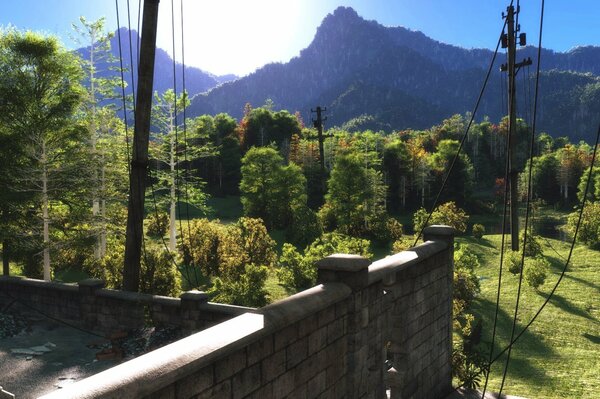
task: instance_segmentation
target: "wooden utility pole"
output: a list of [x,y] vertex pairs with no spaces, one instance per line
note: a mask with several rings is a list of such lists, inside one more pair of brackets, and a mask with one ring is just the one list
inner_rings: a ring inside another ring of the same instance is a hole
[[134,137],[131,167],[125,254],[123,277],[123,289],[129,291],[139,291],[141,250],[143,235],[144,205],[148,160],[148,150],[155,56],[159,0],[144,0],[142,31],[140,49],[138,71],[138,88],[136,100]]
[[[518,173],[519,173],[516,156],[517,149],[516,122],[516,75],[520,67],[531,64],[531,59],[527,59],[520,63],[515,63],[516,53],[516,38],[521,26],[515,25],[515,15],[519,13],[519,8],[516,12],[513,6],[507,7],[506,23],[508,30],[508,34],[503,34],[502,43],[502,47],[507,49],[508,57],[507,64],[502,66],[502,70],[508,72],[508,90],[509,124],[508,128],[509,140],[509,168],[510,206],[511,246],[513,251],[519,251],[519,227],[518,204]],[[525,34],[519,34],[519,45],[525,45]]]
[[323,135],[323,122],[327,120],[327,117],[323,117],[322,113],[328,111],[325,107],[323,108],[317,105],[316,110],[311,109],[311,113],[316,113],[317,118],[312,120],[313,126],[317,129],[318,135],[319,150],[320,170],[320,199],[322,200],[327,190],[326,183],[326,173],[324,160],[325,156],[324,149],[324,141],[326,137],[334,137],[331,135]]

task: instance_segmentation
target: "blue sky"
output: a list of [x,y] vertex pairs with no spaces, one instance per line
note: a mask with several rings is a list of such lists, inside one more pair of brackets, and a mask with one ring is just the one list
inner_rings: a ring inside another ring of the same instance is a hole
[[[365,19],[374,19],[386,26],[401,26],[420,31],[437,40],[469,48],[494,46],[502,23],[500,16],[508,4],[507,0],[225,0],[182,0],[185,12],[186,63],[216,74],[234,73],[242,76],[271,61],[287,61],[310,43],[322,19],[340,5],[351,6]],[[21,29],[30,29],[58,35],[69,48],[74,46],[69,40],[71,25],[81,14],[90,20],[107,16],[107,29],[114,30],[116,26],[115,0],[0,0],[0,25],[12,24]],[[573,0],[568,2],[546,1],[544,47],[564,52],[577,45],[600,45],[600,0]],[[523,32],[527,32],[529,44],[537,44],[540,1],[522,0],[520,20]],[[171,53],[171,0],[161,0],[158,45]],[[122,26],[126,24],[127,0],[119,0]],[[137,26],[137,0],[130,0],[133,27]],[[177,22],[179,18],[180,0],[175,0]]]

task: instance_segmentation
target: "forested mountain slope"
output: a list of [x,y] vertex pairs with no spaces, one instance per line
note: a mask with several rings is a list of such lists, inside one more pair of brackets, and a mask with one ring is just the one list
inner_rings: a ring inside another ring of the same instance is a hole
[[[328,107],[328,125],[341,125],[359,116],[365,123],[360,128],[381,128],[385,130],[428,127],[455,113],[465,113],[472,109],[484,79],[492,54],[491,50],[479,49],[469,50],[435,41],[420,33],[401,27],[385,27],[374,21],[365,21],[352,8],[340,7],[324,19],[311,44],[288,62],[268,64],[248,76],[224,84],[194,98],[188,114],[195,115],[225,112],[240,118],[246,102],[258,107],[271,98],[277,108],[299,111],[306,117],[310,109],[320,105]],[[594,111],[600,108],[600,47],[578,47],[564,54],[545,49],[542,53],[543,73],[540,80],[540,110],[537,127],[555,136],[569,136],[572,140],[591,139],[598,118]],[[502,76],[497,67],[503,62],[501,53],[494,69],[478,117],[488,116],[495,120],[501,119],[505,93],[501,85]],[[534,92],[534,70],[522,69],[519,79],[524,97],[518,100],[519,112],[524,117],[530,114],[529,91]],[[536,48],[528,47],[519,51],[518,58],[536,55]]]

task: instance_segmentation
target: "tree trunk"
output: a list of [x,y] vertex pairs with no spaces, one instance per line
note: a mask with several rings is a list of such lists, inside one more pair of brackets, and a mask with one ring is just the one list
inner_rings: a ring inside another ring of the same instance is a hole
[[102,194],[102,199],[100,202],[100,218],[101,216],[100,228],[99,245],[98,243],[99,251],[99,258],[106,256],[107,240],[106,215],[106,200],[104,195],[106,188],[106,180],[105,182],[106,174],[106,169],[104,163],[104,156],[102,156],[101,162],[102,166],[101,173],[101,185],[100,189]]
[[123,290],[138,292],[139,288],[141,257],[141,251],[143,236],[143,225],[144,209],[148,156],[148,149],[154,68],[156,45],[156,30],[158,18],[159,0],[144,0],[143,17],[138,73],[138,86],[136,102],[136,109],[133,152],[131,164],[127,225],[123,275]]
[[47,159],[45,141],[42,145],[42,208],[43,230],[43,274],[44,280],[49,281],[51,280],[50,265],[50,254],[49,249],[50,241],[49,232],[48,189]]
[[7,239],[4,239],[2,244],[3,244],[2,258],[3,268],[3,275],[5,276],[9,276],[10,272],[10,268],[9,264],[10,260],[9,249],[10,245]]

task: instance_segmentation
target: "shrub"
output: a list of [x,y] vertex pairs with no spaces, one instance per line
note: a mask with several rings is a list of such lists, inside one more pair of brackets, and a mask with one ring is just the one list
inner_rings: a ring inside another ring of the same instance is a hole
[[169,225],[170,220],[168,214],[164,212],[152,212],[147,218],[147,225],[146,230],[148,235],[152,237],[163,237],[167,232]]
[[92,277],[100,279],[104,281],[107,288],[118,289],[122,288],[122,272],[124,261],[124,245],[121,243],[110,243],[107,249],[106,255],[100,259],[96,259],[91,257],[86,260],[83,265],[84,271]]
[[475,273],[475,269],[479,267],[479,262],[477,256],[466,247],[457,245],[457,247],[454,252],[454,298],[463,301],[467,307],[470,302],[480,291],[479,279]]
[[[542,251],[541,245],[533,234],[529,233],[527,235],[527,239],[524,246],[525,256],[530,257],[534,257],[541,256],[543,252]],[[521,232],[519,237],[520,243],[523,243],[524,237],[524,232]]]
[[[427,225],[436,225],[441,224],[450,226],[461,233],[465,233],[467,226],[467,222],[469,217],[464,210],[456,206],[455,202],[447,202],[437,207],[435,211],[432,214]],[[413,219],[414,230],[417,234],[424,228],[428,213],[423,207],[414,214]]]
[[146,293],[157,295],[176,297],[181,293],[181,281],[180,274],[173,259],[173,255],[163,248],[152,248],[147,245],[145,253],[142,257],[142,267],[140,275],[140,291]]
[[[178,296],[181,291],[181,282],[179,272],[172,258],[172,254],[169,253],[161,247],[153,247],[147,244],[144,252],[142,253],[140,275],[140,291],[146,293],[158,295],[173,296]],[[121,289],[123,280],[122,272],[124,261],[124,244],[112,242],[109,246],[106,255],[100,259],[88,258],[83,265],[84,269],[90,276],[101,279],[105,282],[107,288],[117,289]]]
[[317,239],[307,247],[302,256],[292,245],[284,244],[282,255],[279,259],[279,263],[280,267],[277,272],[278,276],[285,287],[291,290],[299,290],[311,287],[316,281],[317,272],[315,264],[319,260],[335,253],[357,254],[367,258],[372,256],[369,251],[370,242],[368,240],[352,237],[337,233],[326,233]]
[[540,285],[544,284],[545,280],[547,276],[547,271],[549,267],[549,262],[545,259],[541,257],[536,258],[526,263],[524,271],[524,277],[529,286],[530,286],[537,290]]
[[286,288],[299,291],[310,287],[315,283],[317,275],[317,271],[313,264],[301,254],[297,250],[294,246],[288,243],[284,243],[282,250],[282,253],[279,259],[279,267],[277,270],[277,276],[281,284]]
[[483,225],[479,224],[474,224],[472,227],[472,235],[477,239],[481,239],[485,233],[485,228]]
[[507,256],[506,259],[506,264],[508,264],[508,266],[509,272],[515,275],[519,274],[521,271],[522,263],[522,256],[520,251],[510,251]]
[[403,237],[393,242],[392,247],[392,254],[398,253],[406,250],[412,247],[413,247],[414,241],[412,238],[408,237]]
[[[600,201],[596,202],[587,203],[583,211],[582,219],[577,236],[577,240],[593,249],[596,249],[600,248]],[[567,229],[571,234],[575,233],[576,228],[579,217],[579,212],[575,212],[569,215],[567,225]]]
[[268,303],[267,293],[264,288],[265,283],[268,275],[268,268],[264,266],[260,266],[252,264],[247,264],[244,268],[244,272],[240,274],[239,279],[222,279],[217,277],[213,280],[214,286],[207,292],[213,296],[213,300],[218,302],[232,304],[242,306],[261,307]]
[[201,273],[206,276],[217,276],[220,263],[220,254],[219,247],[223,240],[225,230],[219,221],[210,221],[207,219],[203,218],[191,221],[189,227],[189,234],[183,234],[183,243],[179,245],[183,258],[184,264],[193,266],[199,268]]

